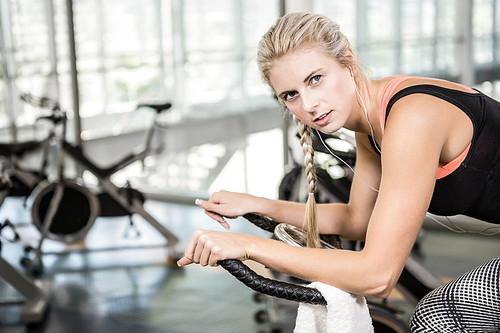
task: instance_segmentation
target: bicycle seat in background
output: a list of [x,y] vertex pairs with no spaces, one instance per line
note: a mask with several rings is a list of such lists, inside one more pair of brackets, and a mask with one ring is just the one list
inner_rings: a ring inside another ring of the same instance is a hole
[[158,113],[160,113],[167,110],[171,108],[172,104],[167,102],[168,103],[148,103],[140,104],[136,107],[139,108],[145,107],[153,109]]

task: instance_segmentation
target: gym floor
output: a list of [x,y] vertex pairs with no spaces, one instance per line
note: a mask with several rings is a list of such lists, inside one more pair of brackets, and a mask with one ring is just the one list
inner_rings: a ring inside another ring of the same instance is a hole
[[[37,332],[63,333],[140,332],[144,333],[169,332],[187,333],[192,332],[269,332],[273,328],[280,328],[282,332],[292,332],[297,305],[280,302],[282,306],[274,318],[274,324],[258,323],[255,319],[255,314],[269,307],[270,302],[259,303],[254,300],[254,293],[221,268],[205,268],[194,266],[178,269],[172,261],[162,239],[156,231],[137,217],[135,221],[136,230],[130,229],[128,218],[98,218],[85,240],[71,246],[51,241],[45,241],[43,247],[43,270],[35,280],[50,294],[50,304],[44,321],[38,324],[25,325],[18,320],[22,307],[17,305],[0,308],[0,333]],[[448,280],[500,254],[499,236],[481,236],[469,234],[458,234],[438,228],[424,229],[420,242],[420,259],[424,266],[444,281]],[[181,239],[184,245],[196,228],[223,230],[196,206],[183,204],[147,201],[146,208]],[[23,243],[35,245],[39,233],[30,223],[29,213],[23,208],[22,201],[8,198],[0,210],[1,221],[7,218],[17,225]],[[23,256],[23,244],[3,241],[2,256],[21,271],[28,274],[19,261]],[[269,235],[241,219],[231,222],[231,232],[244,232],[264,236]],[[18,296],[15,290],[0,279],[0,300]],[[394,298],[398,303],[398,294]]]

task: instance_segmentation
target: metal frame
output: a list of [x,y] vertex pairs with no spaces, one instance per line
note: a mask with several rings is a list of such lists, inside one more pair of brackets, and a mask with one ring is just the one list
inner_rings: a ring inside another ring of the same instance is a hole
[[10,306],[18,304],[24,304],[23,309],[20,316],[20,320],[24,323],[37,323],[43,320],[45,314],[48,306],[48,292],[44,291],[33,282],[20,272],[4,259],[0,256],[0,278],[4,279],[8,284],[15,288],[18,292],[24,296],[24,300],[0,300],[0,306]]

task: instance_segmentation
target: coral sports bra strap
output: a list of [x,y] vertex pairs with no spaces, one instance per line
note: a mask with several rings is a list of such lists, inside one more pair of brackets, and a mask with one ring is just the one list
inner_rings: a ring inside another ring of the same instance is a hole
[[[418,77],[406,75],[395,75],[386,77],[391,79],[384,89],[382,93],[379,109],[379,119],[382,131],[382,135],[384,133],[387,108],[390,100],[393,96],[396,89],[400,84],[407,80],[411,79],[418,78]],[[477,91],[471,88],[464,85],[459,85],[461,86],[470,93],[477,93]],[[436,79],[434,80],[441,81],[445,80]]]
[[[394,93],[397,87],[403,82],[409,79],[417,78],[413,76],[401,75],[397,75],[395,76],[390,76],[391,79],[384,89],[382,93],[380,104],[379,113],[379,119],[382,131],[383,134],[384,132],[387,114],[387,109],[390,102],[392,104],[396,101],[391,101],[392,97],[394,97]],[[445,165],[438,168],[438,170],[436,179],[440,179],[448,175],[458,168],[468,154],[471,144],[469,144],[466,148],[461,154],[451,161]],[[469,87],[463,86],[467,91],[472,93],[476,93],[476,91]],[[405,95],[398,97],[398,99],[405,96]]]
[[414,78],[414,76],[400,75],[396,75],[387,77],[392,79],[386,86],[383,91],[381,98],[380,106],[379,111],[379,119],[382,131],[382,135],[384,133],[385,125],[386,111],[388,104],[390,100],[394,94],[394,92],[399,84],[409,79]]
[[463,152],[458,156],[454,159],[443,166],[438,168],[437,175],[436,179],[441,179],[455,171],[465,159],[470,149],[471,145],[471,143],[469,143],[469,144]]

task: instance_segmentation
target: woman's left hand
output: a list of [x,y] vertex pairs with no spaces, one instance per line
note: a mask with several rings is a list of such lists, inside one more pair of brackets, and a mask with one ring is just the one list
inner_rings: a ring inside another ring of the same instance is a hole
[[217,266],[219,260],[230,259],[247,260],[249,257],[248,247],[250,235],[238,234],[224,232],[212,231],[197,229],[193,234],[189,242],[184,255],[177,263],[180,267],[195,263],[205,266]]

